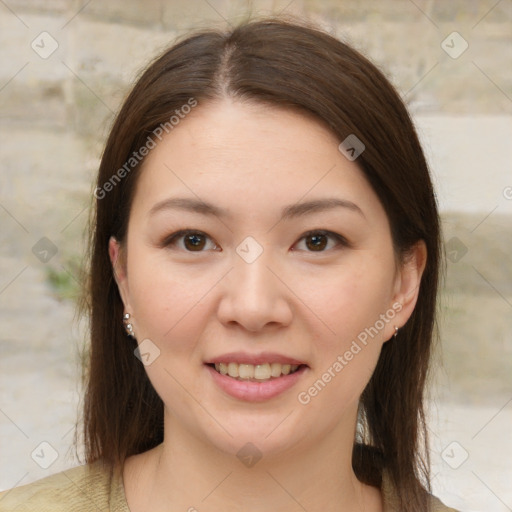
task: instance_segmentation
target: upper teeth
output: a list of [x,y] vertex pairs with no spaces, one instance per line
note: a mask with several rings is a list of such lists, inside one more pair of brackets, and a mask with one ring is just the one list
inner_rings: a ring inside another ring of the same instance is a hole
[[279,377],[282,375],[286,375],[298,369],[299,365],[295,365],[276,363],[267,363],[254,365],[250,364],[239,364],[235,362],[228,363],[215,363],[215,369],[220,373],[224,375],[228,375],[233,378],[248,379],[266,380],[272,377]]

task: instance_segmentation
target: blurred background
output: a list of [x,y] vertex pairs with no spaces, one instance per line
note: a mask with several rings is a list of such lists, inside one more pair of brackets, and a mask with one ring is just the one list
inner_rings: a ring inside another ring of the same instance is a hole
[[77,464],[72,447],[75,422],[80,405],[80,348],[86,331],[74,318],[80,262],[84,249],[84,233],[92,197],[92,182],[113,116],[137,75],[153,56],[189,30],[209,27],[224,28],[250,17],[271,14],[295,15],[313,21],[370,57],[391,79],[409,106],[430,161],[442,212],[447,265],[440,315],[441,341],[429,404],[434,492],[448,504],[462,511],[512,511],[512,0],[383,0],[379,1],[325,0],[232,1],[228,0],[148,1],[118,0],[0,0],[0,490],[22,485]]

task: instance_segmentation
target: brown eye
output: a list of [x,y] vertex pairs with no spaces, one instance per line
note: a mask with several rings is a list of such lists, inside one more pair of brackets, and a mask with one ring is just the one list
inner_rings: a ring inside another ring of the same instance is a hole
[[184,245],[187,250],[194,251],[201,251],[206,244],[206,238],[203,234],[193,233],[191,234],[185,235],[184,240]]
[[175,249],[187,252],[205,252],[209,250],[220,250],[216,243],[206,234],[200,231],[192,230],[180,230],[165,238],[161,245],[162,248]]
[[327,245],[328,241],[328,237],[323,234],[316,234],[310,236],[306,238],[306,245],[310,251],[323,251]]
[[326,252],[337,248],[346,247],[350,247],[349,242],[342,236],[334,232],[323,230],[313,230],[315,231],[310,231],[304,234],[294,247],[293,250],[299,250],[309,252]]

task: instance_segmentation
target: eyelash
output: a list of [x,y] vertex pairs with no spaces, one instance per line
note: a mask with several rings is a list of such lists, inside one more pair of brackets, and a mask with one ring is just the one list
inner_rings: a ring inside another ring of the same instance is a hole
[[[294,245],[314,235],[325,236],[337,242],[337,245],[344,247],[350,247],[349,243],[343,236],[331,231],[319,229],[311,230],[303,234]],[[161,245],[163,247],[175,246],[177,241],[188,235],[199,235],[206,238],[217,246],[207,234],[199,230],[193,229],[183,229],[172,234],[165,238]],[[196,251],[190,251],[185,248],[180,248],[188,253],[201,252],[205,252],[204,250]],[[332,248],[320,251],[305,251],[308,252],[314,253],[316,252],[323,253],[333,249]]]

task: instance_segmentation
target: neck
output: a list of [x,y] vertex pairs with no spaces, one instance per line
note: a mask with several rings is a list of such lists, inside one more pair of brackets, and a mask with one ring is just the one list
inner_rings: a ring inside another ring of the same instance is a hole
[[251,512],[270,510],[277,512],[288,512],[292,510],[306,510],[310,512],[355,512],[381,510],[375,505],[380,499],[379,492],[360,483],[353,472],[351,462],[355,417],[351,432],[340,432],[347,429],[343,425],[337,426],[328,434],[302,447],[294,447],[278,453],[260,452],[252,445],[248,445],[240,457],[222,451],[200,439],[167,417],[165,442],[150,451],[128,460],[125,470],[125,486],[130,509],[134,511],[151,509],[155,511],[172,509],[193,512],[204,510],[218,512],[231,509]]

